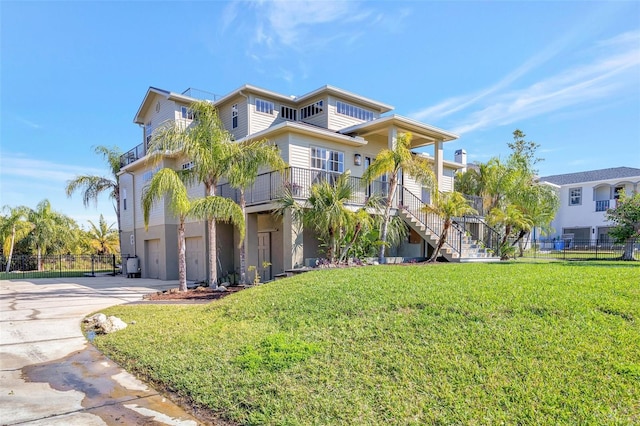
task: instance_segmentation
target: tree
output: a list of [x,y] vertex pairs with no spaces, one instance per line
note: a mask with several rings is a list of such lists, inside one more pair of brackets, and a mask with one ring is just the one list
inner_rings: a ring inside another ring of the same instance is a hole
[[153,204],[167,195],[169,199],[169,210],[179,218],[178,229],[178,269],[179,291],[187,291],[186,276],[186,260],[185,237],[185,220],[191,208],[191,203],[188,197],[186,188],[183,181],[177,172],[171,169],[164,168],[155,173],[148,187],[144,190],[142,200],[144,224],[147,231],[148,227],[150,214]]
[[386,149],[379,152],[375,159],[363,175],[364,181],[371,182],[380,176],[388,176],[389,186],[381,225],[380,236],[381,243],[378,256],[380,264],[384,261],[384,257],[388,236],[388,231],[391,214],[391,209],[395,195],[398,183],[399,174],[401,170],[411,176],[418,182],[424,185],[432,186],[434,181],[434,176],[426,159],[414,155],[410,149],[412,137],[411,133],[402,133],[397,137],[396,146],[392,149]]
[[99,196],[106,193],[113,201],[113,207],[116,215],[118,227],[118,240],[120,236],[121,227],[120,222],[120,189],[117,176],[120,171],[121,166],[120,159],[122,153],[119,148],[115,146],[111,148],[103,146],[96,146],[94,149],[95,153],[101,155],[108,163],[111,175],[110,177],[89,175],[79,175],[67,182],[66,191],[67,196],[71,197],[74,192],[78,190],[82,191],[83,204],[87,208],[92,201],[97,206]]
[[113,229],[113,224],[108,225],[102,214],[99,217],[98,225],[94,224],[91,220],[88,221],[91,227],[87,232],[87,236],[89,240],[89,244],[96,253],[100,255],[118,253],[120,249],[119,240],[119,233],[117,229]]
[[616,208],[607,210],[606,215],[607,219],[616,224],[608,233],[611,235],[616,243],[625,243],[625,248],[622,259],[625,260],[634,260],[633,253],[634,240],[640,237],[640,193],[636,193],[630,197],[623,191],[620,190]]
[[438,191],[433,191],[431,203],[424,206],[423,210],[428,213],[433,213],[440,217],[443,221],[443,225],[441,233],[438,239],[437,246],[428,262],[435,262],[439,254],[442,247],[446,241],[449,230],[452,224],[453,218],[468,215],[477,214],[477,211],[470,206],[468,200],[460,193],[456,191],[445,193],[441,193]]
[[36,209],[28,211],[27,218],[33,227],[29,236],[32,246],[36,249],[37,255],[38,270],[43,270],[42,255],[47,253],[48,249],[61,249],[72,235],[69,231],[75,224],[73,220],[64,215],[53,210],[49,201],[46,199],[37,204]]
[[3,251],[7,259],[6,268],[7,274],[10,270],[11,264],[14,249],[16,242],[26,237],[32,229],[32,224],[26,220],[30,209],[24,206],[12,207],[6,205],[2,208],[6,212],[6,216],[2,216],[2,220],[0,223],[0,236],[2,236]]
[[290,209],[294,220],[304,226],[314,230],[322,241],[326,242],[327,248],[326,256],[329,262],[334,263],[339,249],[338,243],[345,230],[354,220],[354,212],[348,209],[346,205],[353,195],[353,189],[349,183],[350,171],[342,174],[332,183],[325,179],[311,185],[309,197],[302,205],[296,200],[289,189],[285,189],[285,195],[278,201],[279,205],[276,214],[283,215],[286,210]]
[[500,244],[500,250],[501,260],[507,260],[512,253],[513,250],[509,244],[508,239],[514,229],[531,229],[533,225],[531,219],[525,215],[521,208],[514,204],[508,204],[504,209],[496,208],[492,209],[487,217],[489,224],[493,226],[498,226],[502,227],[504,232],[502,240]]
[[[194,102],[190,107],[194,113],[194,120],[190,123],[182,121],[169,121],[155,131],[147,150],[148,154],[147,161],[151,164],[157,165],[162,161],[167,152],[178,154],[193,162],[193,167],[187,171],[186,184],[203,183],[206,197],[215,197],[217,186],[221,178],[227,175],[232,164],[231,135],[225,130],[215,107],[207,101]],[[206,218],[209,238],[208,253],[209,275],[209,286],[217,287],[218,274],[217,267],[217,248],[216,223],[219,218],[230,218],[233,214],[233,209],[226,201],[237,207],[232,201],[224,199],[211,199],[200,202],[197,211],[201,218]]]
[[[246,219],[246,209],[245,190],[251,186],[257,178],[259,169],[263,167],[268,167],[272,170],[280,170],[285,168],[286,164],[282,158],[276,146],[267,144],[265,140],[243,144],[236,144],[232,146],[231,162],[231,166],[227,175],[230,186],[239,190],[239,198],[238,203],[241,209],[243,217]],[[240,247],[240,283],[246,284],[246,262],[245,243],[243,238]]]
[[[512,245],[513,246],[522,242],[523,238],[535,227],[539,228],[543,234],[549,232],[551,223],[554,218],[559,206],[559,201],[557,192],[551,187],[546,185],[533,182],[529,184],[521,186],[520,190],[512,197],[514,205],[517,205],[527,220],[524,228],[517,229],[518,234]],[[523,257],[523,248],[520,244],[520,256]]]
[[509,161],[514,168],[533,173],[538,173],[533,168],[534,165],[543,160],[542,158],[536,157],[536,150],[541,146],[533,141],[525,141],[526,134],[517,128],[513,133],[513,142],[507,143],[508,147],[512,150]]

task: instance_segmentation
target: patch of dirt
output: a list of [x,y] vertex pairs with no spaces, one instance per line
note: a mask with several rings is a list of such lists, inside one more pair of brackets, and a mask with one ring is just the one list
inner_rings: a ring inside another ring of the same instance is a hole
[[244,287],[238,286],[229,286],[226,291],[223,292],[214,290],[208,287],[203,287],[191,288],[186,291],[182,292],[175,288],[164,291],[146,295],[144,296],[144,300],[155,301],[207,301],[220,299],[228,295],[244,289]]

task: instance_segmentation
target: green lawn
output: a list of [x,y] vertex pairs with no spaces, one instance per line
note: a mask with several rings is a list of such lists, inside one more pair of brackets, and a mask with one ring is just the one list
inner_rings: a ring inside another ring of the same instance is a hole
[[104,312],[135,324],[120,332],[96,338],[96,345],[123,366],[150,381],[159,383],[226,418],[242,424],[334,424],[351,425],[382,424],[640,424],[640,264],[584,262],[520,263],[452,264],[366,267],[312,272],[240,292],[215,303],[194,306],[140,305],[113,307]]

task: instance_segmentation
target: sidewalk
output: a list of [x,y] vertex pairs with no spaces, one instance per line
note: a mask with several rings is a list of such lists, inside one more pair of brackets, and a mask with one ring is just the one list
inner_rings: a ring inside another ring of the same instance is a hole
[[144,294],[178,286],[177,282],[107,276],[102,277],[43,279],[0,281],[0,422],[4,425],[76,425],[80,426],[107,425],[199,425],[198,421],[179,407],[116,365],[86,342],[81,330],[81,322],[86,315],[114,305],[142,300]]

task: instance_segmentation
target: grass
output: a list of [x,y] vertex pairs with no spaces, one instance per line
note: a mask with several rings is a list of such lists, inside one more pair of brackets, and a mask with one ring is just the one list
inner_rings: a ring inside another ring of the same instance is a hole
[[211,304],[191,306],[143,305],[111,307],[106,313],[136,324],[120,332],[96,338],[97,346],[128,369],[218,413],[220,417],[243,424],[334,424],[338,425],[395,424],[640,424],[640,265],[629,263],[582,262],[520,263],[427,265],[388,266],[316,271],[243,291]]

